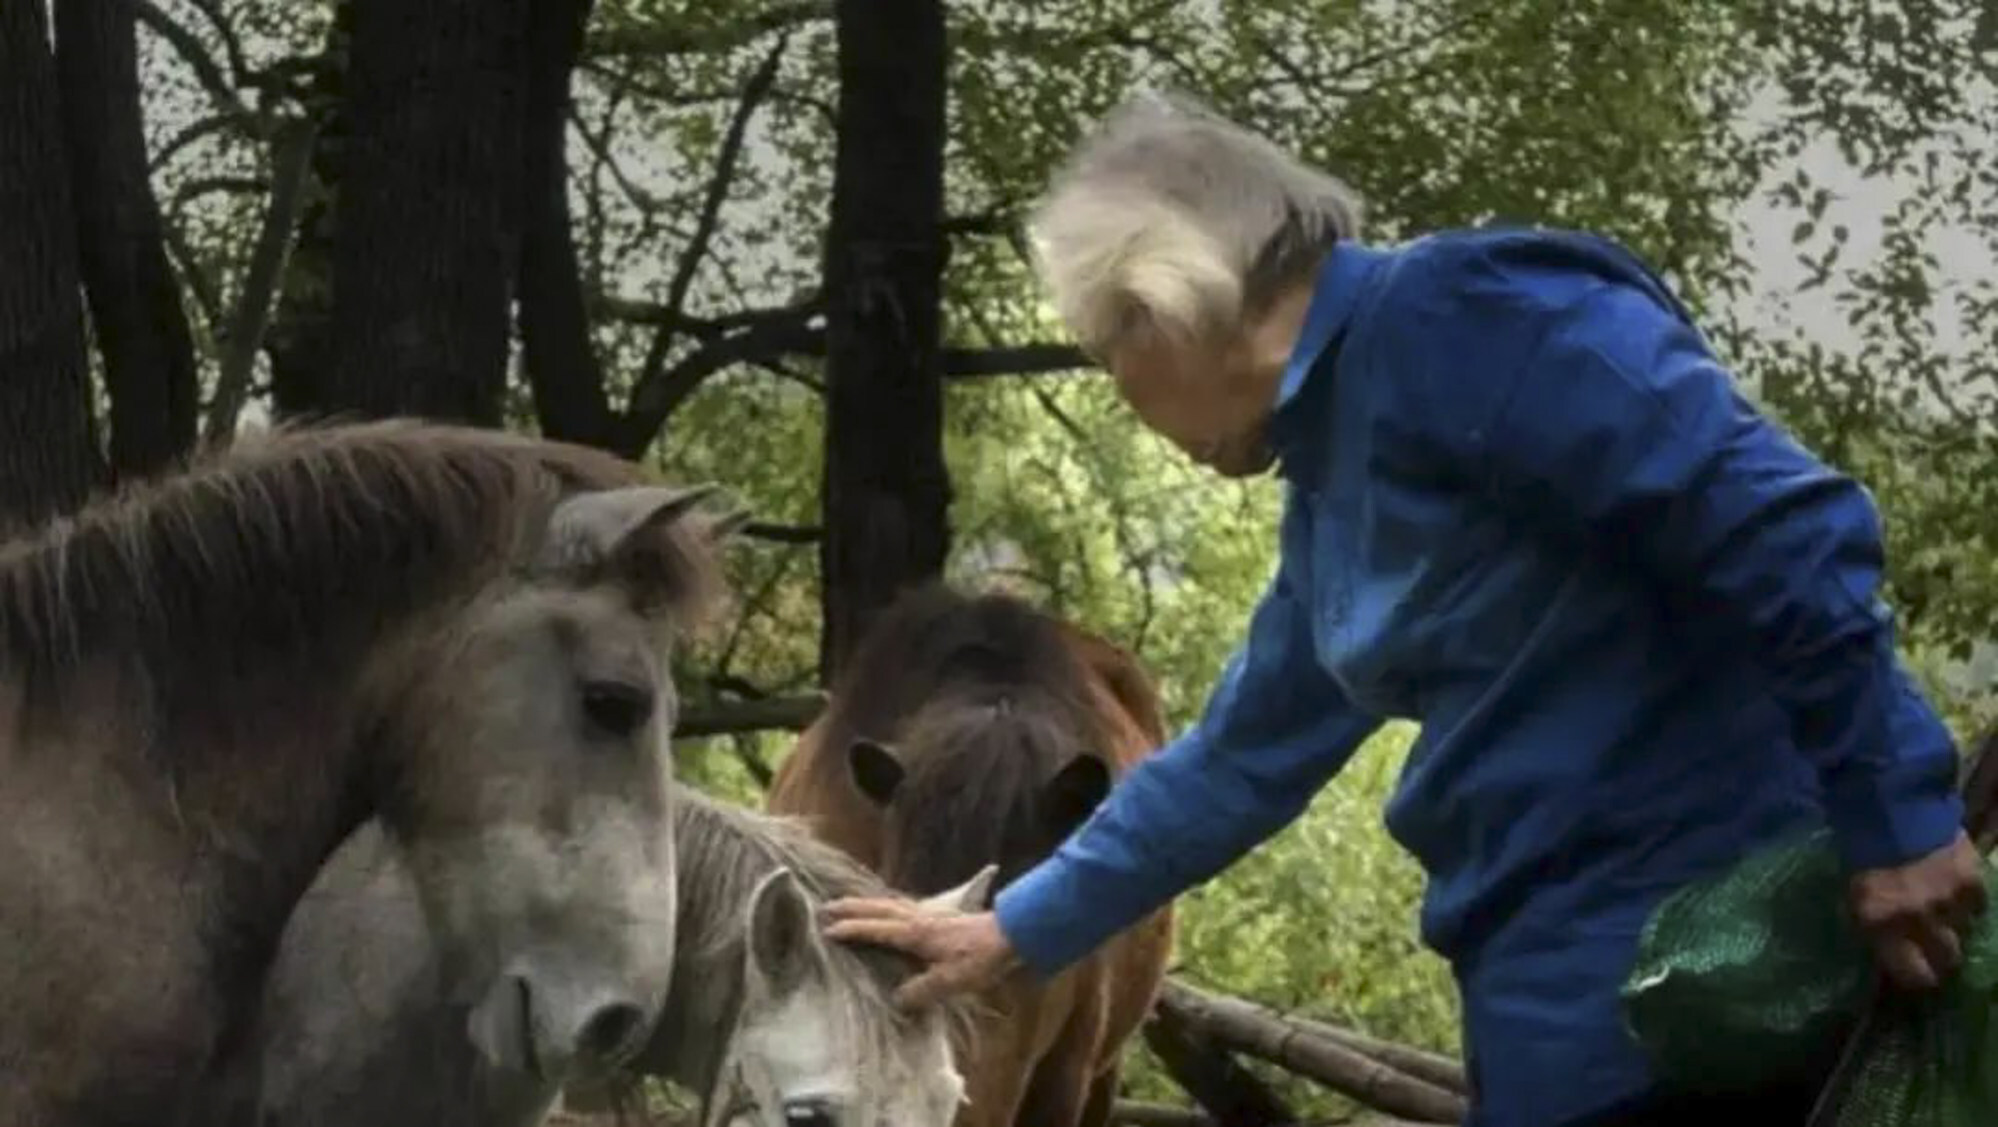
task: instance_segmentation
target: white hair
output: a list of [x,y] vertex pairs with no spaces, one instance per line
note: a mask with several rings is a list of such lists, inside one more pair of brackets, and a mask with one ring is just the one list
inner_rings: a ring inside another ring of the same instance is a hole
[[1212,339],[1234,331],[1309,271],[1335,242],[1360,236],[1362,201],[1345,183],[1290,156],[1266,139],[1177,96],[1143,94],[1115,109],[1075,151],[1056,177],[1028,225],[1036,265],[1061,316],[1086,349],[1098,355],[1138,325],[1183,340]]

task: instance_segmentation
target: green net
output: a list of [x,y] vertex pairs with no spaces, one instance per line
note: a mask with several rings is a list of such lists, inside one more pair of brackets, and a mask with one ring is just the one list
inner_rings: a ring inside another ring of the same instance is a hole
[[[1939,992],[1921,997],[1890,996],[1860,1025],[1873,985],[1871,956],[1845,912],[1845,877],[1827,834],[1822,832],[1767,848],[1717,877],[1682,890],[1658,907],[1641,937],[1638,958],[1622,993],[1630,1026],[1665,1081],[1688,1092],[1727,1093],[1827,1075],[1856,1027],[1860,1032],[1824,1123],[1834,1127],[1998,1127],[1998,912],[1986,913],[1966,941],[1964,969]],[[1986,866],[1986,887],[1998,905],[1998,872]]]

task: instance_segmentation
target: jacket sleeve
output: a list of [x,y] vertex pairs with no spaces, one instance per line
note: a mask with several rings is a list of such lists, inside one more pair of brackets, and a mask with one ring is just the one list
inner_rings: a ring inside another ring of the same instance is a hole
[[1427,379],[1432,390],[1458,385],[1432,402],[1439,443],[1466,456],[1473,473],[1504,499],[1657,581],[1684,613],[1727,626],[1760,663],[1790,716],[1796,745],[1816,763],[1830,825],[1845,863],[1852,868],[1884,867],[1914,860],[1950,842],[1961,823],[1953,739],[1897,660],[1892,619],[1878,596],[1885,565],[1881,526],[1871,499],[1859,483],[1816,460],[1744,400],[1701,336],[1663,293],[1644,283],[1592,279],[1544,308],[1481,283],[1464,302],[1466,338],[1502,342],[1494,351],[1511,359],[1494,369],[1462,364],[1453,380],[1433,361]]
[[1210,878],[1299,816],[1319,789],[1381,722],[1357,709],[1318,664],[1310,641],[1309,604],[1282,568],[1252,616],[1248,640],[1232,657],[1196,726],[1125,774],[1087,822],[1049,858],[1000,892],[995,905],[1000,925],[1017,954],[1033,971],[1052,976],[1189,888]]

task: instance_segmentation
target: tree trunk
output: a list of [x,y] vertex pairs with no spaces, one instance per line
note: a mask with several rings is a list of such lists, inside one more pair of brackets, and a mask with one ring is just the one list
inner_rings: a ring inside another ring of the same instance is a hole
[[316,136],[309,158],[305,199],[282,274],[278,302],[264,343],[271,367],[273,413],[284,418],[307,418],[337,411],[333,363],[332,329],[335,222],[341,187],[347,118],[344,96],[350,51],[353,11],[351,0],[338,0],[319,63],[308,71],[307,98]]
[[907,586],[940,575],[947,553],[950,488],[942,452],[942,391],[939,354],[941,277],[946,251],[942,215],[945,103],[945,20],[942,0],[839,0],[836,6],[839,94],[833,191],[823,285],[827,301],[827,392],[822,549],[822,674],[830,680],[878,612]]
[[591,339],[571,221],[568,193],[567,127],[571,74],[592,3],[588,0],[530,0],[524,146],[525,188],[518,316],[525,366],[542,432],[549,437],[607,447],[615,437],[601,370]]
[[[1311,1028],[1311,1024],[1288,1018],[1255,1003],[1196,990],[1179,983],[1169,981],[1160,993],[1157,1010],[1160,1019],[1227,1050],[1249,1054],[1306,1077],[1376,1109],[1419,1122],[1453,1124],[1462,1121],[1467,1102],[1463,1094],[1413,1076]],[[1412,1050],[1397,1046],[1393,1055],[1403,1060],[1418,1058]]]
[[109,452],[113,471],[120,477],[149,475],[177,462],[194,444],[198,410],[198,383],[189,331],[178,287],[163,246],[159,211],[150,186],[138,78],[134,10],[131,4],[98,0],[59,0],[56,6],[57,66],[73,196],[80,264],[110,400]]
[[282,125],[272,143],[273,186],[254,246],[241,273],[204,432],[206,443],[225,445],[233,439],[249,396],[256,357],[265,347],[272,311],[272,298],[284,273],[292,244],[297,236],[316,144],[313,121],[302,119]]
[[409,415],[495,426],[501,422],[509,348],[510,303],[518,259],[522,181],[523,54],[528,0],[355,0],[346,141],[334,254],[335,378],[328,406],[366,416]]
[[72,207],[61,129],[57,78],[49,49],[43,3],[0,2],[0,171],[0,535],[10,527],[32,526],[80,505],[99,478],[101,469],[94,436],[84,345]]

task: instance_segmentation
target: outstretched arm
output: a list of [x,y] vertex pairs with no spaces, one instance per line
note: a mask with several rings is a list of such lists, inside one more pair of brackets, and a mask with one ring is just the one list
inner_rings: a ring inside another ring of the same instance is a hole
[[1381,722],[1353,705],[1317,662],[1311,637],[1309,599],[1286,562],[1253,614],[1248,640],[1232,657],[1197,726],[1126,774],[1090,819],[1051,856],[1001,892],[991,914],[931,917],[890,902],[854,902],[830,906],[833,937],[899,946],[932,964],[932,971],[911,985],[905,996],[917,1005],[960,990],[976,990],[1020,964],[1043,975],[1058,972],[1189,888],[1209,878],[1299,816],[1322,785]]
[[1189,888],[1214,876],[1299,816],[1322,786],[1381,722],[1353,705],[1317,662],[1311,639],[1309,602],[1287,576],[1280,573],[1254,613],[1247,643],[1232,657],[1198,724],[1157,754],[1140,762],[1117,785],[1091,818],[1048,859],[1002,891],[995,905],[1001,927],[1024,963],[1048,975],[1077,960]]

